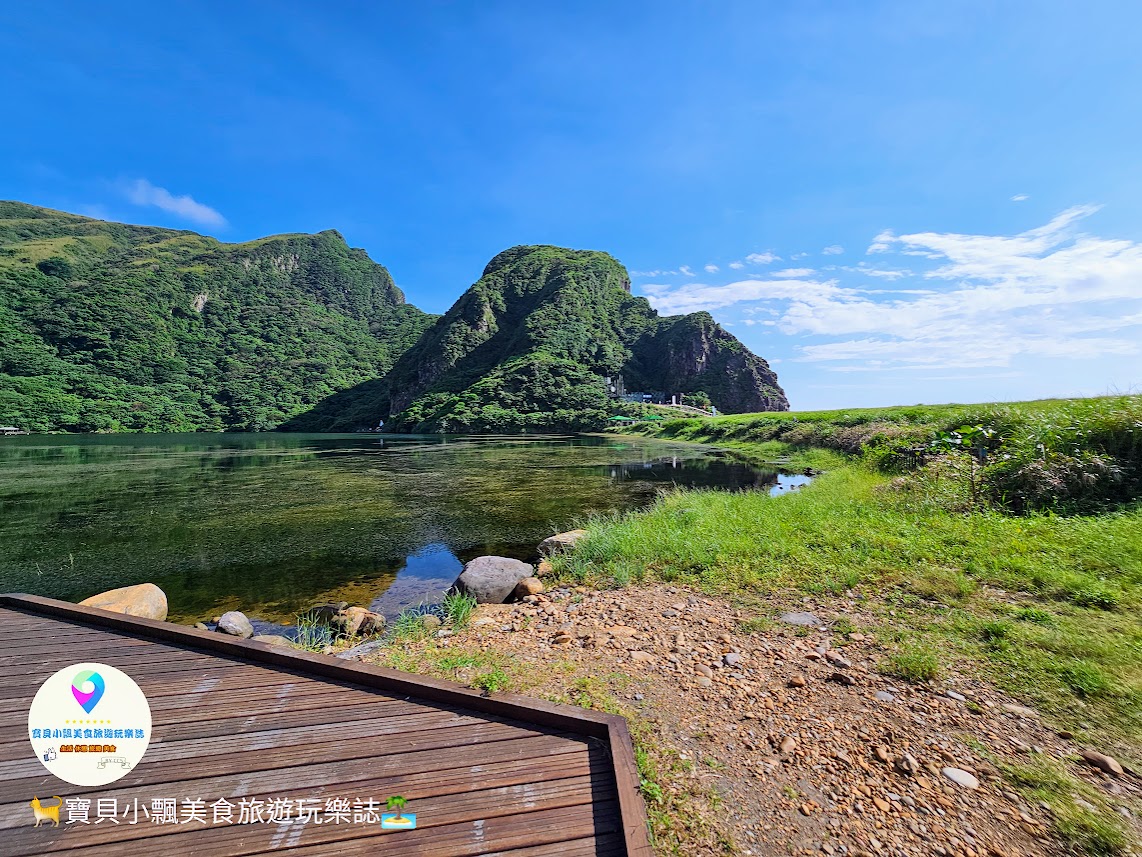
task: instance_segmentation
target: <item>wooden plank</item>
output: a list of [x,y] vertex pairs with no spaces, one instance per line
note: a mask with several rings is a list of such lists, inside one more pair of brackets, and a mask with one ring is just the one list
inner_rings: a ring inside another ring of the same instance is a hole
[[[447,746],[461,747],[501,740],[535,736],[537,732],[525,725],[515,727],[486,722],[475,715],[451,721],[445,725],[428,723],[418,730],[411,730],[408,723],[396,728],[386,720],[363,721],[344,727],[333,725],[266,732],[242,736],[221,736],[190,741],[156,743],[149,747],[144,758],[147,764],[124,777],[123,783],[151,775],[140,773],[159,763],[179,761],[181,765],[160,768],[161,776],[168,781],[186,777],[199,770],[217,770],[217,764],[211,757],[221,757],[224,771],[225,758],[233,759],[244,753],[256,753],[262,758],[261,767],[273,767],[271,752],[283,754],[283,765],[288,765],[299,747],[336,742],[368,741],[369,752],[376,754],[395,736],[399,736],[399,750],[407,752]],[[58,783],[23,745],[12,761],[0,762],[0,802],[20,799],[21,792],[12,790],[28,787],[19,780],[41,778],[45,784]]]
[[606,738],[609,715],[507,693],[491,696],[441,680],[359,663],[353,663],[300,651],[284,652],[281,648],[234,639],[223,639],[226,635],[69,604],[36,596],[9,594],[0,596],[0,606],[25,612],[88,622],[92,625],[117,630],[126,630],[152,639],[187,643],[209,652],[240,657],[252,662],[305,669],[317,676],[355,681],[398,693],[405,693],[429,700],[462,704],[479,711],[509,717]]
[[[170,674],[148,680],[145,692],[149,700],[164,698],[160,704],[152,703],[152,709],[166,705],[171,697],[182,700],[192,699],[196,705],[209,694],[243,694],[250,688],[268,689],[305,684],[322,687],[332,696],[345,689],[391,698],[410,698],[408,694],[398,695],[361,685],[315,679],[291,670],[271,669],[255,665],[246,665],[244,671],[235,671],[215,676],[196,673],[192,675]],[[0,686],[0,710],[27,710],[39,685],[12,695]]]
[[302,773],[314,786],[335,786],[356,778],[397,777],[412,771],[428,776],[440,771],[447,775],[481,770],[492,764],[530,764],[556,756],[572,756],[597,762],[600,757],[587,751],[582,745],[555,736],[499,735],[489,732],[486,724],[477,724],[466,729],[444,730],[425,735],[412,749],[400,744],[387,754],[372,746],[350,752],[334,743],[315,745],[306,752],[282,758],[253,753],[237,754],[236,763],[247,763],[247,767],[226,766],[224,758],[217,757],[195,767],[192,775],[181,768],[163,765],[144,765],[111,786],[99,789],[65,786],[42,769],[38,779],[28,778],[4,782],[0,806],[0,828],[6,827],[9,816],[17,826],[24,823],[27,794],[40,794],[35,785],[45,786],[65,797],[138,797],[153,787],[173,797],[194,796],[196,792],[229,795],[246,791],[252,782],[264,786],[284,771],[292,778],[294,769],[315,768]]
[[623,838],[617,834],[603,834],[575,840],[559,842],[554,846],[549,844],[489,852],[484,852],[484,857],[620,857],[627,853]]
[[[142,830],[128,831],[147,838],[130,838],[130,857],[161,857],[185,853],[225,854],[229,857],[285,851],[291,855],[319,855],[345,853],[424,854],[459,857],[500,849],[528,847],[617,831],[617,806],[613,800],[594,804],[589,776],[421,799],[407,808],[417,814],[418,828],[414,831],[382,831],[377,824],[254,824],[194,827],[149,824]],[[116,842],[87,845],[87,840],[79,840],[75,849],[69,843],[72,828],[59,827],[50,830],[27,828],[29,833],[46,833],[36,845],[48,845],[53,853],[67,853],[79,856],[115,853]],[[519,814],[514,808],[526,794],[531,808]],[[38,852],[12,849],[5,854],[16,857]],[[117,831],[113,828],[105,834],[113,837]],[[347,845],[353,850],[341,851]]]
[[[228,718],[224,720],[182,723],[169,726],[159,725],[152,727],[152,744],[185,744],[211,739],[223,741],[233,750],[245,743],[257,749],[276,749],[284,735],[304,732],[310,735],[353,734],[359,724],[379,723],[381,731],[377,735],[445,728],[476,722],[487,722],[482,718],[429,708],[393,709],[385,706],[406,706],[403,702],[384,702],[357,706],[345,711],[333,711],[326,709],[281,713],[260,722],[255,719]],[[10,735],[0,747],[0,752],[12,753],[13,748],[26,746],[26,734],[23,742]]]
[[619,805],[622,818],[624,836],[630,857],[651,857],[652,851],[650,844],[644,804],[641,793],[639,773],[633,747],[626,722],[622,717],[613,717],[610,723],[610,733],[607,745],[612,757]]
[[[277,777],[255,777],[257,789],[248,794],[249,799],[302,798],[324,800],[336,797],[371,799],[381,806],[388,795],[401,793],[411,801],[434,799],[444,802],[447,797],[493,790],[513,790],[527,797],[526,803],[543,796],[542,787],[548,783],[553,784],[548,794],[589,791],[591,783],[606,771],[605,760],[591,760],[581,753],[546,757],[543,779],[537,778],[534,758],[478,766],[478,770],[453,768],[434,772],[406,772],[382,778],[370,773],[367,765],[361,764],[354,778],[345,782],[321,782],[320,766],[311,766],[315,771],[291,782],[288,771],[278,772]],[[158,825],[144,821],[142,830],[138,825],[71,825],[64,836],[67,849],[144,837],[163,837],[166,847],[176,851],[189,836],[213,829],[223,831],[245,828],[245,834],[264,832],[268,838],[276,825],[247,824],[229,826],[199,825]],[[153,799],[169,798],[181,802],[184,797],[205,800],[208,806],[224,795],[237,807],[240,798],[230,796],[237,781],[234,777],[193,781],[181,793],[164,786],[136,790],[128,789],[97,793],[100,798],[115,798],[119,805],[133,806],[136,798],[141,806],[149,807]],[[23,848],[42,847],[42,839],[26,825],[27,804],[17,814],[22,823],[4,830],[5,855],[19,854]],[[62,817],[66,825],[66,809]]]

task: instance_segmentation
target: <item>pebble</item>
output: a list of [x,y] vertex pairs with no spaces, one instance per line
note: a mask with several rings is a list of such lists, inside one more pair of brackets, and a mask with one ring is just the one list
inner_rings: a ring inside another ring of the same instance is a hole
[[957,701],[963,702],[966,701],[966,697],[952,690],[948,690],[944,692],[947,697]]
[[810,612],[791,612],[781,615],[780,621],[788,624],[800,626],[818,626],[822,624],[821,620],[814,614]]
[[731,667],[740,665],[742,661],[741,655],[736,653],[731,652],[723,655],[723,661],[726,665]]
[[1037,718],[1038,714],[1035,710],[1027,707],[1009,703],[1006,703],[1001,706],[1004,711],[1020,717],[1029,718]]
[[976,777],[964,770],[952,767],[944,767],[941,772],[945,777],[960,786],[973,790],[979,788],[979,781]]
[[847,674],[839,672],[836,672],[829,676],[827,680],[841,684],[845,686],[854,686],[857,682],[853,677]]
[[802,675],[797,675],[788,680],[788,686],[796,688],[807,686],[807,679]]
[[697,664],[694,669],[696,673],[708,679],[712,678],[713,674],[713,670],[705,664]]
[[892,702],[896,699],[893,694],[886,691],[877,691],[875,694],[875,699],[882,702]]
[[651,653],[639,650],[630,651],[630,660],[637,663],[645,663],[654,661],[654,657]]
[[779,746],[780,751],[787,754],[793,752],[796,748],[798,746],[795,738],[791,736],[785,736],[782,740]]

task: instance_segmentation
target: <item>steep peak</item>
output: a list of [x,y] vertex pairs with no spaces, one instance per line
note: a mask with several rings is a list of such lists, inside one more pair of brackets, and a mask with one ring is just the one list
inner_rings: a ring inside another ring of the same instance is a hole
[[551,245],[517,245],[499,253],[487,264],[481,275],[481,279],[519,265],[537,265],[564,264],[578,266],[597,266],[616,276],[624,284],[624,288],[629,292],[629,276],[625,268],[617,259],[605,252],[589,250],[578,250]]

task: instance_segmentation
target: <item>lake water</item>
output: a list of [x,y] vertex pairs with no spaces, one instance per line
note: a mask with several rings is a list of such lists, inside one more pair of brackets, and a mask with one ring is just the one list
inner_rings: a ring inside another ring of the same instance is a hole
[[640,508],[672,485],[783,493],[808,480],[751,467],[708,448],[653,440],[589,436],[497,437],[266,434],[187,434],[0,438],[0,591],[19,591],[74,601],[119,586],[151,580],[167,592],[171,621],[194,622],[235,608],[268,623],[292,623],[298,612],[320,600],[346,601],[393,615],[406,606],[434,600],[455,579],[465,561],[485,553],[535,560],[538,541],[581,520],[587,513]]

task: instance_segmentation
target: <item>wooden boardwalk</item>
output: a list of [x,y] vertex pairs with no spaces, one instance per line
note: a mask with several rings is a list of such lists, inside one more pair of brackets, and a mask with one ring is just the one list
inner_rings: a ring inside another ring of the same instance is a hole
[[[0,736],[0,848],[3,855],[190,855],[200,857],[285,853],[293,855],[585,855],[651,855],[632,748],[623,718],[506,694],[489,697],[451,683],[232,638],[36,597],[0,595],[0,713],[7,728]],[[150,746],[138,766],[117,782],[94,788],[72,786],[49,774],[34,755],[28,737],[28,710],[38,686],[53,672],[80,661],[110,664],[131,676],[149,699],[153,723]],[[29,800],[90,798],[89,823],[69,822],[64,808],[58,826],[35,826]],[[416,830],[383,830],[364,804],[399,794],[408,799],[406,811],[417,816]],[[356,808],[357,819],[328,812],[302,820],[282,813],[300,799],[326,810],[334,800]],[[284,800],[274,820],[237,822],[240,802],[261,800],[266,813],[274,799]],[[232,823],[214,823],[209,806],[222,798],[234,804]],[[178,823],[159,822],[149,810],[176,800]],[[99,800],[127,814],[95,824]],[[184,801],[205,801],[207,823],[198,822]]]

